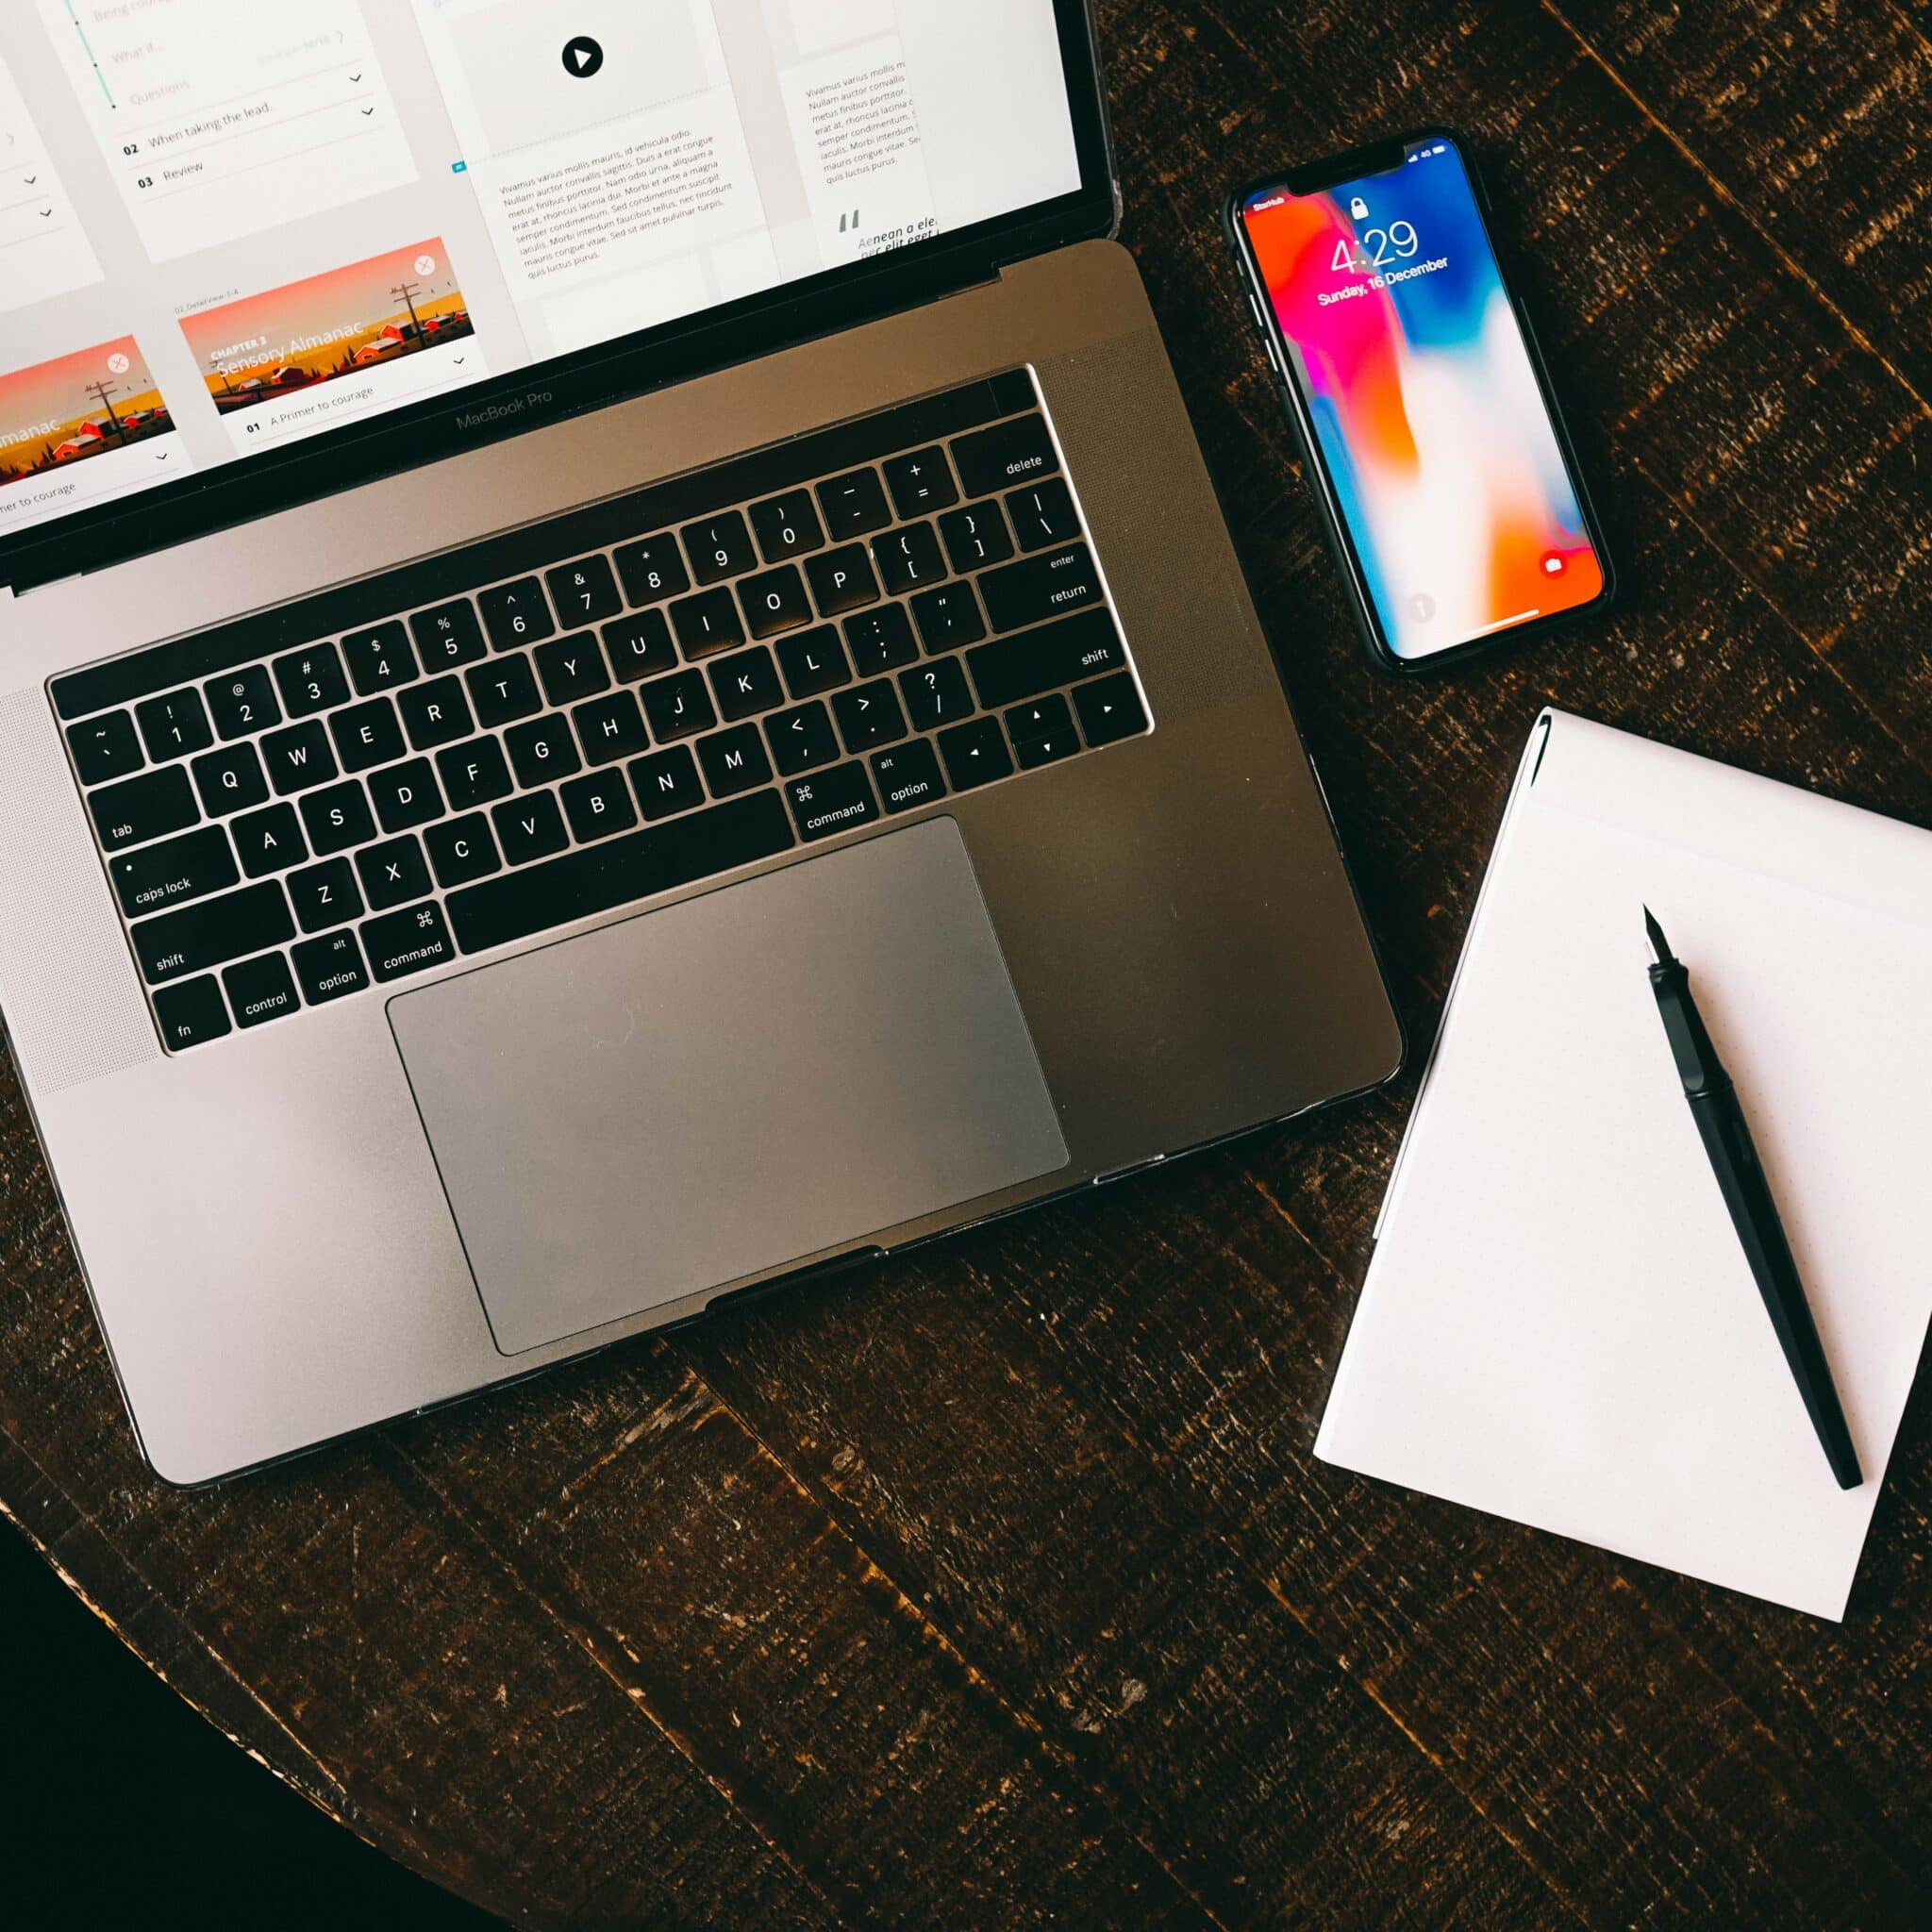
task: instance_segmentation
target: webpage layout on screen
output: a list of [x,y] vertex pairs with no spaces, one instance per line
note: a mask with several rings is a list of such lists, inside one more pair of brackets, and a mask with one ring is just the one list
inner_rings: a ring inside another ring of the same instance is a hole
[[1051,0],[9,0],[0,10],[0,533],[226,462],[1074,191],[1079,173]]

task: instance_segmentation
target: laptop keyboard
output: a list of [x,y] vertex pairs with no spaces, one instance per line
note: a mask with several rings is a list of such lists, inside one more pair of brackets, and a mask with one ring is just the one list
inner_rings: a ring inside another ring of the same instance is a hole
[[1148,715],[1030,375],[1020,370],[815,433],[229,625],[54,678],[49,689],[165,1048],[177,1051],[699,881],[1144,732]]

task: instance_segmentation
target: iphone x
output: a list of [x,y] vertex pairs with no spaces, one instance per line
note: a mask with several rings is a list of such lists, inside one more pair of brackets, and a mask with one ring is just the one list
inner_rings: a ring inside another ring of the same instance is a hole
[[1406,135],[1268,178],[1230,196],[1224,215],[1256,315],[1299,435],[1359,627],[1374,656],[1403,671],[1441,665],[1507,639],[1518,639],[1601,608],[1612,591],[1611,568],[1534,341],[1504,275],[1485,220],[1483,196],[1460,140],[1445,129]]

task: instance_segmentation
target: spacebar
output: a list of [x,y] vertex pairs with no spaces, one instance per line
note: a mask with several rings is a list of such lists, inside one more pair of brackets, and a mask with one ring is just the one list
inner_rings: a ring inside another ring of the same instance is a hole
[[518,941],[560,924],[605,911],[775,854],[795,843],[788,817],[776,791],[766,791],[663,824],[603,841],[549,861],[508,873],[448,893],[444,906],[460,950],[466,955]]

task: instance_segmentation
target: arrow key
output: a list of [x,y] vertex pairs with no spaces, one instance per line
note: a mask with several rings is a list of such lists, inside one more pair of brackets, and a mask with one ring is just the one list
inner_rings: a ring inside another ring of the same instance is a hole
[[964,791],[1010,774],[1014,766],[997,718],[983,716],[938,733],[937,741],[951,786],[956,791]]
[[1099,747],[1147,730],[1147,719],[1131,674],[1121,672],[1076,688],[1072,695],[1088,746]]
[[1072,719],[1065,698],[1055,693],[1009,708],[1005,714],[1007,728],[1016,745],[1041,739],[1065,737],[1071,734]]

